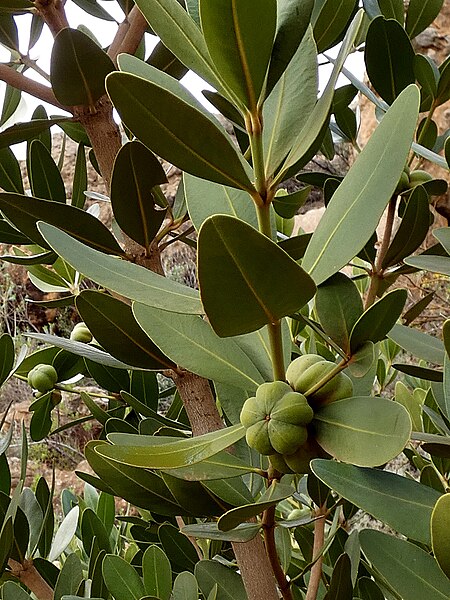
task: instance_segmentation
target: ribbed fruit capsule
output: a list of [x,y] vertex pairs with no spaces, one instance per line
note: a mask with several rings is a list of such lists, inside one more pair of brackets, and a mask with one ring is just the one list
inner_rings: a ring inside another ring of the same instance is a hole
[[70,340],[80,342],[87,343],[91,342],[93,338],[92,334],[84,322],[79,322],[81,323],[76,324],[72,331],[70,335]]
[[[295,391],[304,394],[328,374],[336,368],[336,364],[317,355],[308,354],[299,357],[292,362],[287,369],[286,376],[288,381]],[[331,403],[336,400],[352,396],[353,392],[353,385],[351,380],[345,373],[340,372],[329,381],[312,394],[308,394],[307,400],[313,407]]]
[[52,365],[44,364],[37,364],[28,374],[27,380],[29,385],[40,392],[46,392],[52,390],[58,379],[58,375],[56,369]]

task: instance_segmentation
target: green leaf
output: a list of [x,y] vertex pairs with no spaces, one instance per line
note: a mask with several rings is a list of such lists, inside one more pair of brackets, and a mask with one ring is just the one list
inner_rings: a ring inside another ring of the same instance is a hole
[[87,189],[88,185],[85,150],[84,143],[79,142],[76,158],[75,169],[73,180],[72,192],[71,205],[81,209],[84,207],[86,198],[84,193]]
[[240,506],[254,502],[254,498],[249,489],[241,477],[236,477],[223,480],[218,479],[202,483],[204,487],[226,503],[232,506]]
[[185,65],[217,89],[221,88],[218,76],[213,65],[203,36],[199,27],[180,4],[173,0],[137,0],[136,4],[154,31],[169,50]]
[[86,212],[72,206],[57,202],[11,193],[0,193],[0,209],[11,222],[36,243],[45,248],[50,247],[39,232],[37,226],[37,221],[44,221],[69,233],[86,244],[103,252],[110,252],[120,256],[124,253],[111,233],[97,218]]
[[310,152],[322,130],[324,125],[327,121],[332,104],[336,82],[344,64],[346,58],[351,51],[363,19],[364,14],[361,10],[355,17],[348,29],[337,58],[330,78],[322,95],[301,131],[297,137],[276,179],[277,182],[282,181],[291,167],[293,167],[305,156]]
[[[263,136],[263,142],[265,157],[266,172],[268,176],[272,175],[287,155],[295,142],[298,135],[303,129],[316,104],[318,80],[317,53],[310,27],[306,32],[301,43],[281,77],[264,103],[263,116],[264,123]],[[293,101],[298,105],[298,110],[291,110]]]
[[0,149],[25,141],[29,141],[39,136],[39,134],[50,129],[53,125],[57,124],[61,126],[65,123],[70,123],[73,119],[70,117],[57,117],[52,119],[35,119],[28,122],[18,123],[6,129],[0,133]]
[[386,19],[396,19],[403,27],[404,19],[404,5],[403,0],[378,0],[379,7],[381,12]]
[[64,184],[59,170],[50,153],[41,141],[37,139],[31,142],[30,147],[28,161],[29,159],[28,167],[32,194],[39,198],[65,203],[66,201],[66,194]]
[[144,584],[134,568],[129,563],[119,556],[113,555],[106,555],[103,561],[103,576],[107,587],[110,593],[114,596],[115,600],[140,600],[146,594]]
[[22,194],[24,193],[20,166],[12,150],[8,147],[0,148],[0,187],[7,192],[16,192]]
[[14,539],[14,534],[13,517],[9,515],[3,523],[0,532],[0,573],[3,573],[7,564],[13,547]]
[[215,523],[200,523],[183,527],[182,531],[185,535],[199,539],[204,539],[235,542],[245,542],[249,541],[255,537],[261,529],[261,525],[256,523],[242,523],[238,525],[230,531],[225,532],[218,529],[218,525]]
[[434,99],[437,95],[437,86],[440,74],[438,69],[435,63],[428,55],[416,54],[414,58],[414,70],[416,78],[422,89],[422,95],[425,94]]
[[46,224],[40,224],[39,228],[52,248],[74,268],[82,274],[108,289],[133,300],[159,307],[168,311],[182,312],[193,314],[202,314],[203,310],[197,291],[170,280],[144,268],[126,261],[120,261],[86,246],[57,229]]
[[86,290],[77,296],[76,306],[86,324],[96,340],[110,354],[122,362],[144,369],[151,369],[158,370],[166,368],[171,368],[175,365],[152,343],[139,326],[133,316],[132,310],[129,305],[106,294],[92,290]]
[[311,462],[311,467],[315,475],[336,492],[360,508],[404,535],[425,544],[430,544],[430,533],[429,524],[433,507],[440,496],[438,492],[411,479],[386,471],[375,469],[363,468],[327,460],[316,459]]
[[135,141],[124,145],[116,156],[111,183],[111,202],[114,216],[119,226],[129,237],[148,250],[152,241],[159,230],[165,216],[165,210],[157,210],[152,188],[167,181],[164,170],[155,155],[139,142]]
[[411,543],[374,530],[365,530],[360,533],[360,541],[363,552],[376,570],[400,596],[404,600],[417,600],[417,598],[425,598],[429,600],[446,600],[450,595],[450,582],[440,569],[434,558],[421,548]]
[[346,29],[357,8],[357,2],[354,0],[341,0],[338,4],[333,0],[325,0],[317,4],[321,7],[317,15],[314,10],[312,21],[316,43],[319,53],[323,52],[332,47],[342,39],[342,34]]
[[79,506],[74,506],[65,517],[59,526],[52,544],[49,555],[47,557],[50,562],[54,562],[66,549],[72,540],[78,526],[79,510]]
[[18,29],[15,21],[12,15],[3,13],[0,16],[0,43],[12,50],[18,51],[19,49]]
[[82,514],[80,527],[83,546],[85,551],[88,556],[91,554],[93,548],[94,540],[100,550],[107,552],[111,552],[111,547],[108,534],[104,525],[92,508],[86,508]]
[[363,306],[360,294],[355,284],[346,275],[338,272],[323,283],[318,288],[315,300],[315,307],[319,321],[326,334],[342,348],[347,352],[350,348],[350,334],[355,324],[363,312]]
[[14,350],[14,343],[12,338],[9,334],[5,333],[0,336],[0,387],[6,381],[12,370],[14,365],[14,359],[15,355]]
[[[412,427],[414,431],[422,431],[422,426],[421,416],[422,414],[423,397],[421,394],[417,394],[415,389],[412,394],[403,382],[397,381],[395,388],[395,400],[405,407],[410,415],[412,423]],[[420,392],[419,388],[417,392]]]
[[385,600],[385,597],[378,586],[372,578],[365,576],[358,579],[357,585],[357,589],[359,596],[362,600]]
[[441,340],[435,337],[404,325],[396,324],[389,333],[388,337],[402,348],[408,352],[419,358],[438,365],[444,365],[444,346]]
[[259,469],[245,463],[237,457],[227,452],[221,452],[199,463],[179,468],[167,470],[170,475],[190,481],[201,481],[222,480],[253,472],[259,472]]
[[3,103],[2,111],[0,119],[0,126],[3,126],[8,120],[15,112],[19,105],[22,97],[22,91],[8,84],[7,85],[5,91]]
[[[202,178],[249,191],[254,190],[247,174],[248,168],[236,150],[225,131],[219,124],[178,81],[150,66],[143,63],[145,70],[137,75],[121,72],[112,73],[107,79],[107,90],[124,123],[144,144],[158,155],[185,171]],[[174,121],[173,114],[177,114],[178,118]]]
[[[314,282],[293,259],[271,240],[245,223],[233,217],[217,215],[206,220],[200,229],[198,243],[198,275],[203,306],[214,330],[222,337],[237,335],[257,330],[266,324],[275,322],[284,316],[292,313],[299,309],[314,295],[315,287]],[[239,297],[239,310],[236,310],[235,299]],[[286,280],[290,281],[289,290],[285,285]],[[283,289],[283,294],[278,293]]]
[[133,367],[119,361],[108,354],[100,350],[93,346],[80,342],[73,341],[57,336],[46,334],[35,334],[27,334],[27,336],[45,343],[51,344],[57,348],[60,348],[78,356],[88,359],[95,363],[97,363],[106,367],[121,369],[129,369]]
[[438,15],[443,5],[443,0],[410,0],[406,18],[406,31],[411,39],[415,37],[430,25]]
[[178,365],[203,377],[235,386],[242,389],[253,391],[263,382],[263,378],[257,368],[251,360],[239,346],[235,340],[219,338],[213,330],[208,322],[194,315],[179,315],[136,303],[133,306],[134,316],[142,329],[161,350],[166,355]]
[[415,54],[408,36],[398,21],[391,19],[387,20],[381,17],[372,20],[367,33],[365,51],[365,62],[369,79],[376,90],[387,103],[391,104],[406,87],[415,82],[414,65],[414,58]]
[[29,10],[33,8],[33,3],[27,0],[2,0],[2,10],[8,11],[19,12],[25,10]]
[[450,227],[442,227],[444,228],[440,228],[433,230],[433,234],[434,236],[444,248],[449,255],[450,255]]
[[207,218],[216,214],[225,214],[233,216],[251,225],[258,230],[258,222],[254,203],[246,192],[218,184],[183,173],[183,181],[185,197],[189,213],[192,223],[198,232],[203,223]]
[[106,445],[106,442],[93,441],[87,444],[85,448],[86,457],[93,470],[100,478],[97,483],[97,487],[103,483],[106,492],[111,492],[136,506],[167,516],[173,516],[180,515],[183,510],[175,500],[162,478],[155,474],[139,468],[132,467],[106,459],[95,452],[95,448],[100,445]]
[[[162,42],[158,42],[156,46],[155,46],[146,62],[151,65],[160,70],[167,73],[178,80],[181,80],[188,71],[188,70],[166,46]],[[145,59],[142,55],[140,58]]]
[[277,29],[273,46],[267,78],[266,87],[266,96],[268,96],[286,69],[288,65],[298,48],[307,30],[309,24],[314,2],[314,0],[278,0],[277,5]]
[[62,600],[63,595],[72,595],[77,593],[79,586],[83,580],[83,574],[81,561],[77,554],[71,553],[66,559],[58,577],[54,593],[54,600]]
[[169,600],[172,588],[172,571],[170,563],[165,553],[158,547],[153,545],[148,547],[144,554],[142,559],[143,579],[145,591],[146,595],[153,595],[161,600]]
[[415,130],[419,99],[419,92],[414,85],[403,91],[388,111],[367,144],[334,194],[308,246],[302,264],[304,269],[311,274],[316,284],[320,284],[340,269],[359,252],[370,238],[397,184],[408,154]]
[[442,274],[450,277],[450,258],[446,256],[424,255],[406,258],[404,261],[406,264],[421,270],[427,270],[433,272]]
[[192,572],[199,558],[196,550],[192,544],[180,531],[177,527],[166,523],[158,527],[158,535],[165,553],[176,571],[186,569]]
[[257,10],[251,3],[234,0],[216,0],[212,2],[201,0],[199,5],[202,30],[211,58],[220,77],[249,111],[255,112],[264,83],[271,55],[277,22],[277,0],[259,0]]
[[422,185],[415,187],[409,199],[400,225],[396,232],[394,237],[382,262],[382,268],[385,269],[398,263],[404,258],[416,250],[424,240],[427,234],[429,226],[429,201],[428,196]]
[[292,487],[274,482],[257,501],[243,506],[239,506],[224,513],[218,520],[218,528],[222,531],[229,531],[244,522],[260,514],[272,506],[275,506],[279,502],[293,495],[295,491]]
[[198,600],[198,588],[196,579],[194,575],[189,572],[185,571],[178,574],[174,581],[172,593],[173,597],[173,600]]
[[397,289],[388,293],[363,313],[356,322],[350,334],[350,347],[353,353],[366,342],[369,341],[375,343],[384,339],[394,326],[400,316],[407,299],[407,291],[404,289]]
[[12,581],[5,581],[1,588],[2,596],[2,600],[31,600],[31,596],[21,587],[17,584]]
[[409,415],[403,406],[385,398],[363,397],[352,397],[337,401],[321,408],[315,413],[314,420],[317,441],[323,449],[339,460],[361,466],[377,466],[389,461],[400,453],[408,442],[411,431],[411,421]]
[[449,506],[450,494],[447,493],[442,495],[437,501],[431,517],[431,537],[433,552],[436,559],[443,572],[450,578],[450,550],[448,533],[449,527],[449,514],[450,516]]
[[117,462],[132,466],[159,469],[171,469],[197,463],[220,452],[244,437],[245,431],[242,425],[236,425],[231,427],[192,438],[179,440],[169,437],[138,436],[129,434],[110,434],[109,438],[114,445],[103,445],[95,449],[99,455]]
[[247,597],[241,577],[234,571],[220,563],[213,560],[203,560],[197,563],[195,570],[195,575],[202,593],[207,596],[211,591],[217,584],[217,593],[216,600],[246,600]]
[[64,28],[56,35],[52,51],[50,71],[50,77],[54,93],[60,103],[67,106],[82,105],[93,106],[98,99],[105,93],[105,76],[115,69],[114,64],[107,54],[88,36],[78,29]]
[[353,588],[351,576],[351,563],[350,558],[347,553],[342,553],[339,557],[334,566],[329,588],[324,600],[347,600],[353,597]]

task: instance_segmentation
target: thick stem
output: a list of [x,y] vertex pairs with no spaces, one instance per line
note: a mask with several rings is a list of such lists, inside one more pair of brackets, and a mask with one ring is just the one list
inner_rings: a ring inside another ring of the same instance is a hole
[[384,271],[383,266],[383,262],[390,245],[394,223],[397,201],[397,197],[395,194],[389,202],[385,228],[384,230],[382,242],[377,254],[374,268],[371,275],[371,279],[369,289],[366,297],[365,308],[366,310],[375,302],[377,295],[380,283],[383,278]]
[[27,560],[22,564],[12,559],[9,559],[8,564],[11,570],[11,572],[17,579],[31,590],[38,600],[53,600],[54,594],[53,590],[41,576],[34,566],[32,560]]
[[275,506],[272,506],[264,512],[263,524],[264,534],[264,538],[266,550],[268,556],[280,590],[284,600],[293,600],[290,584],[286,577],[284,572],[280,564],[278,557],[275,540]]
[[54,38],[61,29],[70,27],[66,17],[63,0],[35,0],[34,5],[40,15],[46,23]]
[[118,125],[113,118],[112,105],[108,97],[104,94],[97,102],[95,108],[95,112],[90,111],[88,107],[77,107],[76,113],[81,123],[84,127],[93,147],[106,187],[109,191],[114,162],[117,154],[121,147],[121,137]]
[[134,54],[138,47],[141,41],[147,26],[147,22],[136,5],[135,5],[120,25],[112,43],[111,44],[108,50],[108,54],[115,64],[117,63],[117,58],[118,54],[124,52],[130,54]]
[[324,544],[325,530],[325,522],[326,506],[324,505],[316,510],[316,517],[320,517],[314,521],[314,534],[313,555],[313,559],[315,562],[312,568],[305,600],[316,600],[322,573],[322,568],[323,560],[322,549]]
[[267,188],[265,172],[262,137],[262,126],[259,116],[250,114],[246,118],[246,126],[249,136],[253,168],[255,176],[255,188],[264,200],[266,194]]

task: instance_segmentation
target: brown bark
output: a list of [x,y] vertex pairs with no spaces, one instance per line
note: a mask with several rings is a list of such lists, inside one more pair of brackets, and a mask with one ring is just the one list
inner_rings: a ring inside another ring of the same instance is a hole
[[141,41],[147,25],[146,21],[142,14],[136,5],[135,5],[119,27],[116,35],[108,50],[108,54],[116,65],[118,54],[125,52],[129,54],[134,54],[138,47]]
[[12,559],[9,559],[8,564],[12,573],[19,581],[25,585],[34,593],[38,600],[53,600],[53,590],[41,576],[34,566],[32,560],[27,560],[22,564]]
[[31,79],[23,74],[9,67],[4,64],[0,64],[0,79],[11,86],[24,92],[28,93],[41,100],[47,102],[64,110],[70,111],[70,109],[60,104],[56,98],[51,88]]
[[49,28],[54,38],[60,30],[64,28],[70,27],[65,14],[63,0],[35,0],[34,4],[37,11]]

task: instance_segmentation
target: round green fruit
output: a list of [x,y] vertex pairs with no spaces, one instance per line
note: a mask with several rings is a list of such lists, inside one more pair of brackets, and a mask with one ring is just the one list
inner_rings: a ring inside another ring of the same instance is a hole
[[[317,355],[309,354],[298,357],[292,362],[287,369],[286,376],[288,381],[295,391],[304,394],[336,368],[336,364]],[[308,402],[314,407],[324,405],[343,398],[350,397],[353,392],[353,385],[351,380],[346,374],[339,372],[329,381],[312,394],[308,394]]]
[[411,172],[409,178],[409,187],[411,188],[416,186],[427,182],[433,179],[432,175],[427,172],[423,170],[415,170]]
[[315,458],[324,458],[328,456],[312,437],[309,437],[307,441],[294,453],[287,455],[283,455],[283,459],[291,470],[296,473],[303,474],[310,473],[310,469],[309,465],[311,460]]
[[410,188],[410,185],[409,176],[407,172],[403,171],[399,181],[395,190],[395,194],[399,194],[406,190]]
[[40,392],[46,392],[52,390],[58,379],[58,375],[56,369],[52,365],[44,364],[37,364],[28,374],[28,378],[27,378],[29,385]]
[[84,322],[79,322],[81,323],[76,324],[70,335],[70,339],[73,341],[83,342],[84,343],[88,343],[92,341],[93,337],[90,331]]
[[292,474],[293,472],[288,466],[284,459],[282,455],[277,453],[269,456],[270,462],[273,468],[279,472],[283,474]]
[[291,387],[284,382],[277,381],[260,385],[255,397],[251,397],[245,402],[240,415],[241,422],[246,429],[246,438],[248,445],[265,455],[291,453],[301,446],[306,440],[308,435],[306,425],[312,421],[314,414],[305,397],[301,394],[292,391]]

